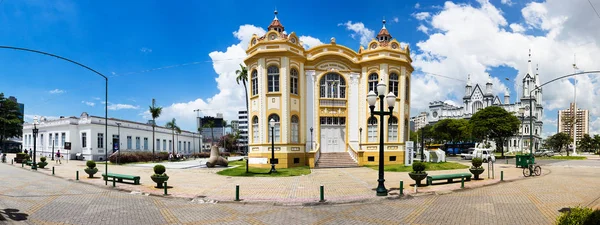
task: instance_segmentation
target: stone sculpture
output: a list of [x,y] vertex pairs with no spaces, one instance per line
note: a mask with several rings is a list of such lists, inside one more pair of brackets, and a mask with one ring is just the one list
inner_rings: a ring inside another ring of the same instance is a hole
[[206,164],[207,167],[211,168],[215,167],[215,165],[223,166],[227,167],[228,165],[228,160],[220,156],[219,151],[217,146],[213,145],[211,148],[210,156]]

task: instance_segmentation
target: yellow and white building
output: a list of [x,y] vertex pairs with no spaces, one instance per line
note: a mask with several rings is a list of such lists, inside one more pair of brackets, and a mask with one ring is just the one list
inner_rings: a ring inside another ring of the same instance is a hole
[[[357,165],[378,164],[379,135],[383,135],[385,142],[385,164],[403,164],[405,144],[409,137],[410,84],[412,70],[409,46],[404,46],[390,35],[383,20],[383,27],[366,49],[361,46],[358,52],[336,43],[334,38],[327,44],[305,49],[295,33],[286,34],[284,29],[275,12],[275,18],[269,26],[266,34],[262,36],[253,35],[246,51],[248,56],[244,61],[248,68],[250,85],[248,90],[249,102],[249,165],[256,167],[270,167],[269,160],[271,156],[271,130],[269,122],[272,118],[276,122],[274,128],[275,157],[279,160],[277,168],[284,168],[307,165],[313,168],[322,154],[346,152]],[[385,133],[379,133],[379,116],[371,117],[366,97],[370,90],[376,91],[376,85],[383,81],[387,86],[387,90],[396,96],[392,119],[387,115],[383,121]]]

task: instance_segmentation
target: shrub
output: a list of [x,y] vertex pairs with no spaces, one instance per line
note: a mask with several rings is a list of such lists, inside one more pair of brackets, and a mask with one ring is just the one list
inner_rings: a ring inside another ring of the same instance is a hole
[[477,168],[481,167],[481,166],[483,162],[481,158],[478,158],[476,157],[472,159],[472,163],[473,167]]
[[[120,152],[122,153],[113,154],[109,157],[109,161],[112,163],[116,163],[118,158],[119,159],[119,163],[123,164],[124,163],[147,162],[153,161],[153,157],[152,152]],[[158,152],[157,151],[156,156],[159,160],[167,160],[168,158],[168,153],[166,152]]]
[[569,209],[571,211],[563,212],[557,219],[557,223],[555,224],[562,225],[579,225],[598,224],[600,221],[600,210],[593,211],[591,208],[586,208],[577,207]]
[[202,152],[198,153],[194,153],[193,152],[192,157],[199,158],[207,158],[211,155],[207,152]]
[[86,163],[86,166],[91,169],[95,168],[96,167],[96,163],[92,160],[88,160]]
[[166,170],[166,169],[163,165],[159,164],[154,166],[154,170],[155,174],[164,174]]
[[423,173],[426,168],[426,167],[425,163],[421,162],[415,162],[412,164],[413,172],[418,173]]
[[41,158],[40,156],[40,161],[42,162],[46,162],[47,158],[42,156]]

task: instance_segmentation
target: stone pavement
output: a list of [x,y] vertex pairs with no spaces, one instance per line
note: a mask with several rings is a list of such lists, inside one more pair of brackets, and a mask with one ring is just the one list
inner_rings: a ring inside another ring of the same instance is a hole
[[[170,194],[176,197],[193,198],[201,198],[222,201],[233,201],[235,196],[235,186],[240,184],[240,197],[246,202],[266,202],[290,205],[300,205],[308,203],[315,203],[319,201],[319,186],[323,184],[328,202],[341,203],[370,201],[377,198],[374,190],[377,186],[377,171],[366,167],[352,168],[320,169],[313,169],[309,175],[290,177],[230,177],[222,176],[215,173],[225,168],[212,168],[189,166],[185,166],[195,161],[179,163],[184,166],[169,166],[173,168],[187,168],[185,169],[167,169],[166,173],[170,176],[168,182]],[[141,185],[136,185],[116,183],[117,188],[123,190],[162,195],[165,190],[154,188],[156,184],[149,178],[153,173],[152,167],[147,165],[135,164],[122,166],[114,165],[109,165],[108,172],[115,173],[137,175],[141,177]],[[400,179],[404,181],[404,193],[410,195],[432,192],[444,193],[460,189],[460,180],[451,184],[441,184],[418,188],[417,192],[408,184],[415,184],[406,172],[385,172],[385,185],[390,191],[390,196],[398,196]],[[71,160],[67,163],[57,164],[50,162],[46,169],[38,169],[40,173],[51,174],[51,167],[55,167],[56,176],[68,179],[75,179],[75,171],[79,171],[80,181],[105,186],[105,182],[100,178],[89,179],[83,170],[86,166],[84,161]],[[495,179],[487,179],[487,173],[482,174],[483,180],[465,182],[465,188],[473,188],[498,183],[500,179],[500,171],[504,171],[504,179],[508,181],[523,178],[521,169],[511,165],[496,163],[495,168]],[[458,170],[428,171],[431,175],[469,172],[467,168]],[[100,171],[95,175],[100,177],[104,170],[104,164],[96,164]],[[466,160],[461,163],[471,164]],[[112,186],[112,182],[108,182],[108,186]],[[487,169],[487,163],[482,166]],[[12,165],[17,167],[21,165]]]
[[583,206],[600,207],[600,178],[600,169],[584,167],[547,166],[545,176],[527,178],[485,187],[463,190],[445,194],[430,194],[397,198],[381,198],[374,202],[343,204],[303,206],[280,206],[269,204],[245,203],[221,203],[207,204],[202,201],[178,198],[148,196],[113,190],[103,186],[81,181],[71,181],[39,172],[35,172],[8,164],[0,164],[0,223],[5,224],[178,224],[373,224],[552,224],[559,214],[558,210],[564,207]]

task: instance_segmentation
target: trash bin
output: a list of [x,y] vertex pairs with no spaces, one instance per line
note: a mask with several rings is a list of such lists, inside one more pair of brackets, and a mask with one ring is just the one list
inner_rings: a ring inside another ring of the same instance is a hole
[[517,169],[519,167],[524,168],[528,166],[529,164],[533,164],[535,163],[535,159],[529,154],[526,154],[522,155],[516,155],[516,165]]

